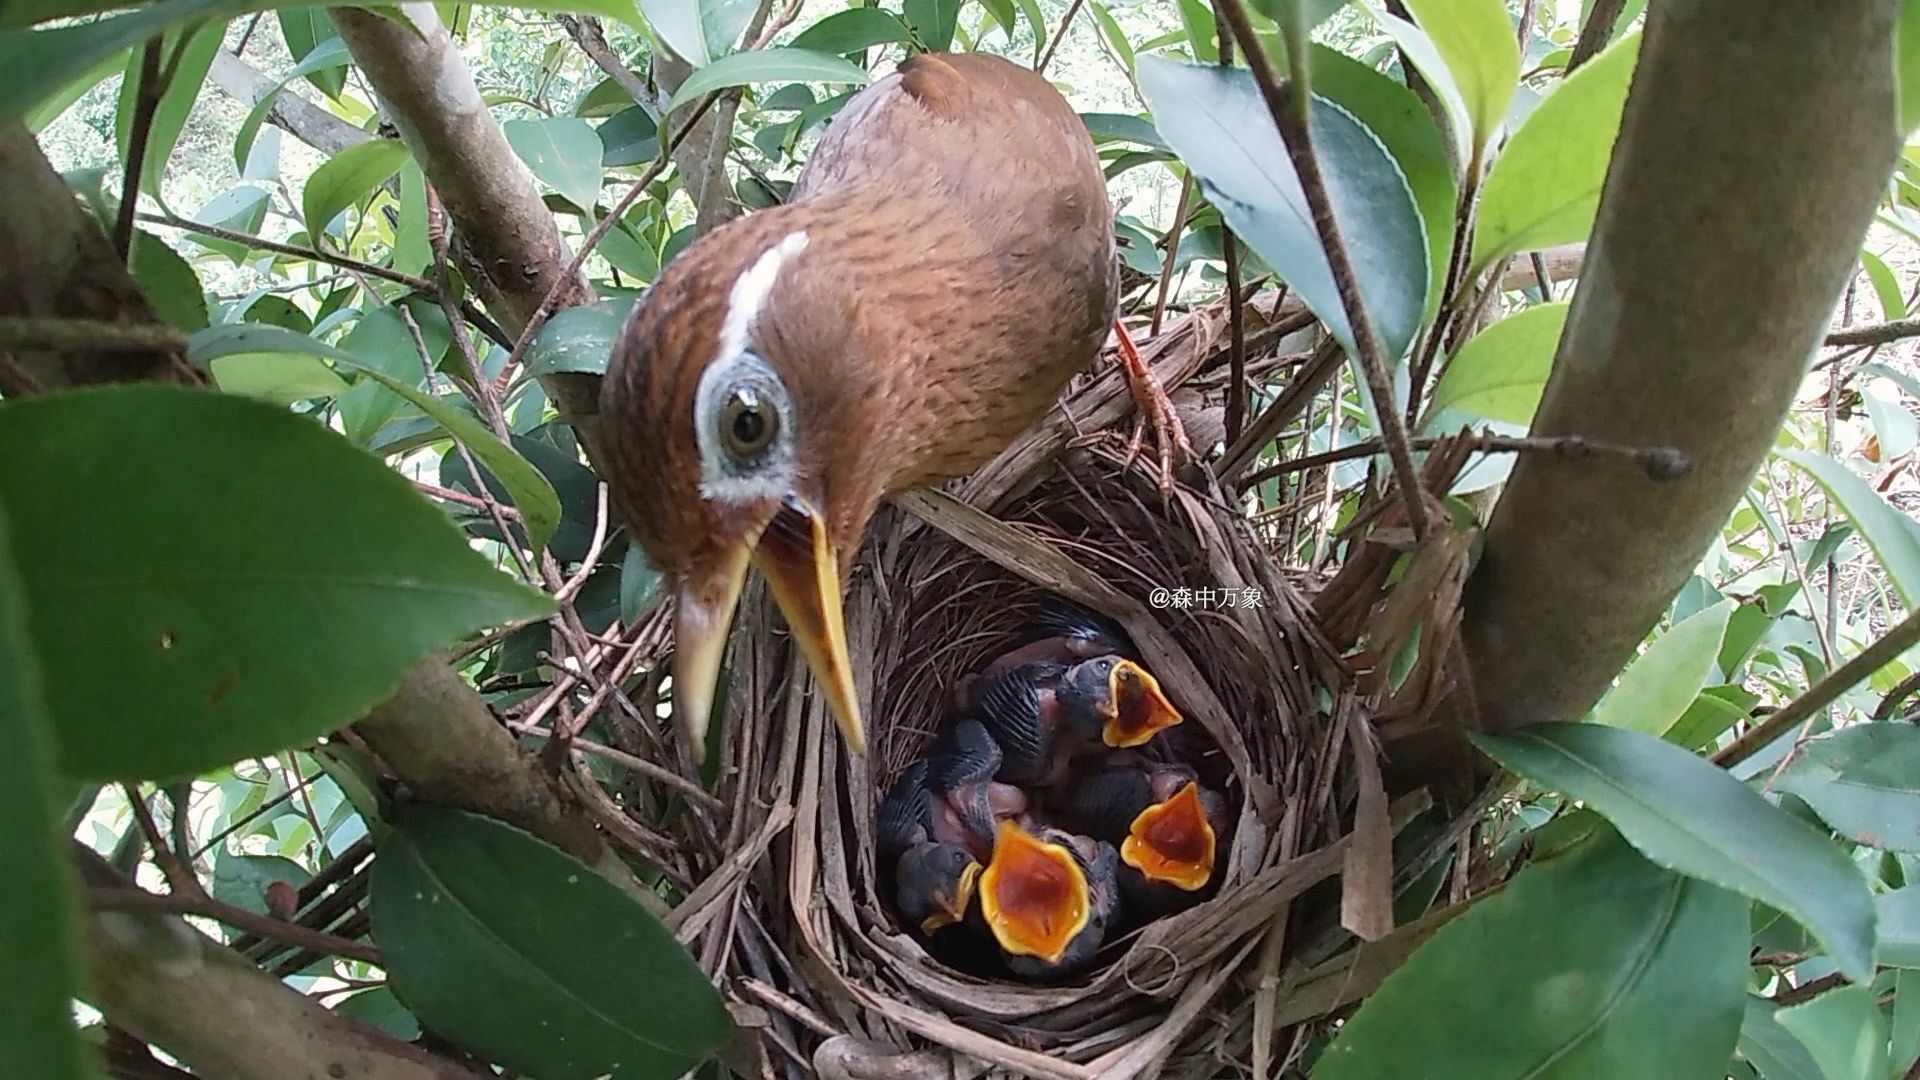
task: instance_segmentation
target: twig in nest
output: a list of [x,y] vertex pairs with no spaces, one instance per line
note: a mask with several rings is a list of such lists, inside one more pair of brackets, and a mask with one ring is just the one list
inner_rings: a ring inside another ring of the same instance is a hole
[[[1582,460],[1594,457],[1615,457],[1637,464],[1652,480],[1665,481],[1685,476],[1691,469],[1692,461],[1684,452],[1672,447],[1635,447],[1589,439],[1581,436],[1540,437],[1514,437],[1462,432],[1456,435],[1410,439],[1412,450],[1429,450],[1448,440],[1464,437],[1474,442],[1474,449],[1481,452],[1542,452],[1573,460]],[[1238,481],[1237,487],[1244,489],[1277,476],[1332,463],[1366,457],[1381,452],[1385,445],[1378,436],[1340,448],[1276,463],[1249,474]]]
[[372,945],[313,930],[303,926],[249,911],[206,896],[162,895],[131,887],[94,886],[87,889],[87,902],[93,910],[138,913],[195,915],[210,918],[261,937],[284,942],[317,952],[377,964],[381,962],[378,950]]
[[1244,53],[1300,181],[1345,311],[1360,364],[1381,425],[1383,439],[1410,516],[1409,522],[1417,539],[1424,540],[1429,532],[1428,506],[1421,496],[1403,417],[1395,401],[1384,352],[1360,292],[1353,263],[1343,241],[1312,142],[1307,42],[1303,16],[1296,4],[1281,22],[1289,53],[1290,77],[1285,83],[1252,26],[1242,0],[1221,0],[1220,7]]

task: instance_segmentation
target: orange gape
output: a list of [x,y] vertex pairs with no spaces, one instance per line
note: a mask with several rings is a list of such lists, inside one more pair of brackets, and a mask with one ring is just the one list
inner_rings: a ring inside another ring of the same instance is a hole
[[[632,537],[671,582],[676,617],[675,700],[692,753],[701,754],[730,621],[749,566],[759,566],[851,748],[863,752],[866,736],[842,622],[840,582],[883,496],[972,471],[1046,414],[1071,376],[1094,361],[1114,324],[1118,278],[1111,210],[1100,162],[1079,115],[1040,74],[984,53],[914,56],[850,100],[823,137],[785,204],[744,217],[699,238],[668,266],[620,332],[603,385],[600,421],[606,481]],[[1171,408],[1143,364],[1127,367],[1136,395],[1165,439]]]
[[1162,803],[1148,807],[1136,817],[1121,848],[1121,860],[1141,871],[1148,880],[1166,882],[1188,891],[1200,890],[1210,880],[1215,859],[1216,836],[1203,810],[1197,785],[1189,780],[1173,797]]

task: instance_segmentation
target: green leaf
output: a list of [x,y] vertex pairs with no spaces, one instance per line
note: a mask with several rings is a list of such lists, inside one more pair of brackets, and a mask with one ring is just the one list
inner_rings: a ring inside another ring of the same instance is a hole
[[639,9],[651,28],[672,50],[697,69],[726,55],[736,45],[753,15],[756,0],[640,0]]
[[1889,504],[1869,483],[1840,462],[1828,456],[1807,451],[1781,450],[1778,455],[1809,473],[1847,515],[1867,541],[1904,604],[1911,608],[1920,602],[1920,531],[1911,519]]
[[1428,243],[1429,280],[1422,323],[1431,321],[1441,304],[1454,240],[1453,224],[1459,194],[1447,146],[1428,106],[1406,86],[1357,61],[1319,45],[1312,46],[1311,77],[1314,91],[1348,110],[1380,139],[1404,174],[1423,221]]
[[945,51],[951,48],[957,26],[961,0],[905,0],[903,10],[905,21],[928,51]]
[[[271,200],[268,190],[249,184],[240,184],[223,191],[204,204],[191,218],[196,222],[250,235],[257,234],[265,219]],[[197,245],[225,256],[237,266],[245,261],[251,249],[246,244],[190,233],[188,238]]]
[[1890,1074],[1904,1077],[1920,1057],[1920,976],[1911,971],[1894,972],[1890,1056]]
[[178,329],[189,332],[204,328],[208,323],[208,314],[201,284],[191,265],[163,240],[144,230],[137,230],[134,239],[129,268],[155,312],[162,320]]
[[1898,117],[1901,131],[1910,135],[1920,124],[1920,5],[1910,0],[1902,0],[1894,37],[1897,79]]
[[[81,779],[172,778],[282,749],[359,718],[429,652],[487,625],[547,614],[551,601],[491,568],[405,479],[312,420],[248,399],[159,386],[121,386],[28,398],[0,407],[0,499],[35,508],[35,529],[16,539],[17,559],[28,585],[33,630],[45,657],[62,772]],[[227,327],[204,331],[200,337],[235,331],[298,337],[277,327]]]
[[1766,998],[1749,994],[1737,1049],[1740,1056],[1753,1065],[1765,1080],[1821,1080],[1818,1068],[1805,1045],[1778,1023],[1779,1008]]
[[1665,738],[1692,705],[1716,666],[1716,660],[1736,601],[1726,599],[1688,616],[1654,639],[1651,645],[1628,665],[1616,687],[1599,708],[1594,722]]
[[1526,867],[1505,887],[1447,923],[1371,996],[1345,1025],[1313,1070],[1315,1080],[1419,1076],[1425,1080],[1633,1077],[1720,1079],[1740,1026],[1747,973],[1747,904],[1734,893],[1655,867],[1604,827],[1559,856]]
[[1903,456],[1920,442],[1920,424],[1899,399],[1897,393],[1891,393],[1878,382],[1866,382],[1859,387],[1862,400],[1880,444],[1881,461],[1889,461]]
[[1891,269],[1882,258],[1869,251],[1862,250],[1861,261],[1882,310],[1883,318],[1890,321],[1908,317],[1908,307],[1898,281]]
[[1196,60],[1209,64],[1217,63],[1219,58],[1217,24],[1208,0],[1178,0],[1178,8],[1189,49]]
[[1806,1003],[1778,1010],[1776,1021],[1806,1044],[1826,1080],[1860,1080],[1887,1076],[1888,1031],[1873,991],[1869,986],[1853,985],[1824,992]]
[[604,167],[611,168],[636,165],[654,160],[660,154],[656,121],[642,106],[634,105],[621,110],[605,121],[596,131],[603,146],[602,163]]
[[[337,31],[326,11],[317,7],[281,9],[276,14],[289,55],[296,61],[296,67],[305,62],[316,49],[330,42],[339,40]],[[345,72],[331,65],[298,72],[330,98],[340,99],[345,84]]]
[[662,577],[652,566],[638,544],[630,544],[624,557],[621,570],[619,601],[619,617],[622,622],[631,625],[648,609],[658,596]]
[[1048,39],[1047,30],[1038,0],[1016,0],[1032,31],[1034,56],[1034,63],[1037,64],[1045,43]]
[[[0,954],[8,959],[0,969],[0,995],[8,1004],[0,1013],[0,1045],[7,1047],[8,1072],[25,1077],[80,1077],[86,1074],[81,1042],[74,1030],[71,1001],[77,996],[79,940],[71,917],[76,901],[67,852],[55,812],[54,743],[41,666],[30,631],[27,589],[17,570],[8,535],[8,515],[0,511],[0,831],[7,839],[0,852]],[[46,525],[43,508],[34,505],[36,531]],[[16,507],[33,505],[8,499],[4,504]]]
[[788,47],[732,54],[694,72],[672,96],[662,114],[670,113],[712,91],[766,82],[816,82],[863,85],[870,81],[869,73],[839,57],[826,53]]
[[[1278,272],[1351,354],[1356,354],[1348,321],[1300,186],[1265,105],[1248,71],[1209,65],[1184,65],[1158,57],[1141,57],[1138,74],[1161,134],[1200,179],[1202,188],[1237,234]],[[1390,361],[1403,355],[1419,326],[1429,277],[1426,239],[1421,218],[1403,175],[1379,141],[1345,109],[1316,97],[1311,114],[1315,147],[1342,235],[1355,264],[1361,295]]]
[[824,54],[845,55],[883,44],[908,42],[912,39],[908,28],[896,15],[879,9],[861,7],[837,12],[811,25],[794,39],[792,47]]
[[1774,783],[1775,790],[1800,796],[1836,831],[1860,843],[1883,850],[1920,854],[1920,726],[1897,723],[1860,723],[1806,742]]
[[1090,136],[1097,142],[1120,140],[1130,141],[1159,150],[1171,151],[1150,119],[1124,113],[1088,112],[1080,117]]
[[510,826],[460,811],[418,805],[401,814],[375,859],[371,885],[373,920],[395,993],[424,1025],[485,1058],[521,1073],[551,1080],[602,1076],[673,1077],[692,1068],[723,1044],[731,1022],[711,981],[660,922],[609,880],[565,853]]
[[1447,364],[1432,393],[1428,408],[1429,421],[1445,409],[1456,409],[1498,421],[1524,426],[1530,424],[1547,380],[1570,307],[1566,301],[1528,307],[1485,328],[1468,341]]
[[593,127],[581,118],[557,117],[532,120],[511,120],[502,125],[509,144],[535,175],[576,206],[589,211],[596,205],[601,189],[603,143]]
[[1872,900],[1860,871],[1824,834],[1787,814],[1719,768],[1668,742],[1639,733],[1592,724],[1537,724],[1503,735],[1474,735],[1475,744],[1506,768],[1582,803],[1609,819],[1635,847],[1656,863],[1756,898],[1791,915],[1820,939],[1839,968],[1856,981],[1871,977],[1874,919]]
[[[220,20],[207,23],[182,41],[181,35],[171,35],[162,43],[161,68],[174,63],[174,74],[152,115],[142,161],[139,190],[158,198],[165,170],[223,38],[227,22]],[[137,49],[130,54],[115,115],[117,143],[122,163],[127,160],[136,99],[144,58],[144,49]]]
[[[428,365],[436,366],[451,343],[452,329],[437,304],[419,303],[405,305],[414,317],[426,347],[424,358],[398,306],[380,306],[366,313],[339,343],[340,350],[356,359],[361,370],[377,371],[414,389],[424,382]],[[369,446],[382,427],[398,414],[404,401],[380,384],[364,382],[340,396],[340,413],[344,435],[357,446]]]
[[1883,894],[1876,899],[1879,927],[1879,948],[1876,958],[1880,964],[1909,970],[1920,969],[1920,885],[1911,885]]
[[348,384],[316,357],[283,355],[271,353],[241,353],[214,358],[208,365],[218,387],[225,392],[256,398],[284,406],[299,401],[338,395],[349,390]]
[[[352,58],[343,40],[335,35],[324,40],[305,54],[293,68],[273,84],[250,109],[237,132],[234,142],[234,157],[237,167],[244,172],[262,126],[279,95],[289,83],[303,76],[311,78],[323,75],[336,76],[344,83],[345,72],[340,70],[352,62]],[[282,11],[283,18],[294,13]]]
[[419,1022],[398,1000],[388,986],[377,986],[342,997],[333,1005],[333,1011],[362,1020],[402,1040],[411,1042],[420,1036]]
[[395,229],[392,259],[394,269],[403,273],[423,274],[433,261],[432,246],[428,231],[428,201],[424,174],[417,163],[410,160],[402,165],[399,175],[400,213]]
[[560,372],[582,372],[599,375],[605,372],[613,345],[624,321],[625,312],[616,312],[600,305],[579,305],[556,313],[541,328],[528,348],[525,360],[527,374],[537,376]]
[[1475,273],[1507,255],[1585,239],[1591,231],[1636,61],[1640,38],[1637,32],[1617,42],[1566,78],[1530,115],[1497,158],[1485,183],[1477,215],[1471,262]]
[[394,140],[376,139],[347,148],[320,165],[308,179],[302,195],[303,215],[310,236],[317,240],[343,211],[364,199],[395,174],[409,158],[404,144]]
[[1501,124],[1518,84],[1521,60],[1513,22],[1501,0],[1406,0],[1406,7],[1432,43],[1457,86],[1472,126],[1474,157],[1478,158]]
[[1697,750],[1708,746],[1738,723],[1750,719],[1749,710],[1709,689],[1701,693],[1663,737],[1685,748]]
[[1106,5],[1095,0],[1088,5],[1094,17],[1096,28],[1107,45],[1119,58],[1129,72],[1135,71],[1137,64],[1134,47],[1112,16]]
[[[981,0],[981,4],[987,15],[1002,31],[1010,45],[1018,16],[1013,0]],[[982,38],[986,31],[983,21]]]
[[311,873],[298,863],[280,856],[235,854],[223,847],[216,853],[210,891],[214,898],[259,914],[267,914],[266,891],[275,882],[285,882],[297,888],[305,885],[312,877]]
[[210,363],[226,355],[276,353],[297,357],[319,356],[362,373],[414,405],[468,449],[476,459],[502,481],[527,530],[529,543],[536,551],[552,537],[560,518],[559,501],[550,484],[531,464],[505,444],[473,416],[363,363],[358,358],[303,335],[262,324],[218,326],[193,336],[188,354],[196,363]]
[[[29,132],[37,136],[50,124],[69,109],[77,101],[112,75],[123,70],[126,60],[124,51],[110,54],[90,69],[73,79],[50,96],[46,97],[27,112],[24,119]],[[0,13],[0,22],[4,22],[5,15]]]

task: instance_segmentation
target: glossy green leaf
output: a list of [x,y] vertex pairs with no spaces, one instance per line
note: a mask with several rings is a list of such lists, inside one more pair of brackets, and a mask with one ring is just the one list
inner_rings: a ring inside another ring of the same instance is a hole
[[215,899],[260,914],[268,913],[266,890],[276,882],[284,882],[298,889],[313,877],[306,868],[291,860],[280,856],[236,854],[222,847],[213,859],[213,874],[209,889]]
[[[188,35],[172,34],[164,40],[161,58],[162,70],[172,64],[174,73],[152,115],[142,161],[139,190],[157,198],[161,192],[161,180],[222,41],[226,25],[225,20],[211,21]],[[127,160],[145,49],[135,49],[129,55],[115,114],[117,143],[122,163]]]
[[1775,1015],[1777,1022],[1805,1043],[1825,1080],[1860,1080],[1887,1076],[1888,1031],[1872,989],[1857,985],[1826,991],[1806,1003],[1780,1009]]
[[1044,19],[1038,0],[1016,0],[1032,31],[1033,61],[1037,64],[1048,35]]
[[[428,366],[437,366],[451,344],[452,329],[438,305],[416,298],[411,302],[377,307],[367,312],[339,342],[341,351],[353,357],[361,370],[375,371],[415,389],[424,383]],[[341,395],[339,409],[344,435],[356,445],[370,446],[380,430],[403,409],[404,399],[375,382],[363,382]],[[424,357],[402,312],[403,307],[419,329],[426,349]]]
[[1459,1080],[1631,1077],[1720,1080],[1740,1026],[1747,970],[1747,903],[1734,893],[1655,867],[1604,827],[1561,855],[1527,866],[1503,889],[1447,923],[1371,996],[1345,1025],[1313,1070],[1315,1080],[1390,1077]]
[[[234,157],[237,167],[244,171],[266,118],[284,88],[297,78],[335,76],[344,81],[344,68],[353,60],[343,40],[334,35],[320,42],[305,54],[293,68],[273,84],[249,110],[236,134],[234,142]],[[282,11],[283,17],[294,13]]]
[[1133,142],[1159,150],[1170,150],[1150,119],[1124,113],[1089,112],[1082,114],[1080,118],[1091,136],[1098,142],[1121,140]]
[[1879,923],[1879,947],[1876,958],[1880,964],[1911,970],[1920,969],[1920,883],[1882,894],[1876,900]]
[[624,321],[625,314],[600,305],[580,305],[558,312],[545,323],[529,346],[525,359],[527,374],[536,376],[559,372],[578,372],[604,374],[614,342]]
[[511,120],[501,125],[509,144],[535,176],[578,207],[590,210],[597,202],[601,187],[603,144],[593,127],[581,118],[556,117],[531,120]]
[[904,0],[903,12],[907,24],[928,51],[945,51],[951,48],[956,28],[961,0]]
[[1866,845],[1883,850],[1920,854],[1920,727],[1902,722],[1856,724],[1805,742],[1784,771],[1774,780],[1775,791],[1794,794],[1809,804],[1836,831]]
[[[1204,192],[1242,239],[1270,264],[1351,353],[1355,352],[1348,321],[1299,183],[1266,107],[1247,70],[1207,65],[1185,65],[1157,57],[1141,57],[1138,75],[1163,137],[1199,177]],[[1402,173],[1376,137],[1343,108],[1316,97],[1312,111],[1314,144],[1344,241],[1355,263],[1362,299],[1390,360],[1403,355],[1419,326],[1429,277],[1426,240],[1420,216]]]
[[1920,125],[1920,5],[1910,0],[1902,0],[1894,38],[1897,80],[1898,116],[1901,132],[1910,134]]
[[632,105],[614,114],[596,130],[603,146],[602,163],[607,169],[651,163],[659,154],[657,125],[653,117],[641,106]]
[[214,358],[208,365],[218,387],[225,392],[256,398],[282,405],[304,400],[334,396],[349,390],[349,385],[316,357],[287,355],[272,353],[241,353]]
[[1890,1074],[1905,1077],[1920,1058],[1920,975],[1910,970],[1894,972],[1890,1051]]
[[810,26],[794,39],[791,46],[824,54],[841,55],[861,51],[878,45],[908,42],[912,37],[906,25],[893,13],[874,8],[860,7],[833,13]]
[[1712,745],[1719,737],[1739,723],[1751,718],[1748,710],[1714,692],[1714,688],[1700,694],[1664,736],[1677,745],[1696,750]]
[[1137,65],[1135,49],[1125,33],[1115,20],[1105,4],[1094,0],[1087,5],[1095,21],[1096,28],[1108,48],[1117,56],[1128,71],[1134,71]]
[[[981,0],[981,6],[993,23],[1000,28],[1010,44],[1015,29],[1018,14],[1015,8],[1014,0]],[[987,30],[983,22],[982,38]]]
[[[76,995],[80,941],[72,921],[75,900],[66,847],[55,813],[53,714],[49,711],[40,662],[30,630],[27,589],[13,560],[9,515],[0,511],[0,834],[7,838],[0,851],[0,953],[8,959],[0,968],[0,992],[8,1006],[0,1011],[0,1047],[5,1045],[9,1071],[23,1077],[82,1077],[82,1043],[74,1032],[71,1002]],[[39,507],[34,507],[36,530],[45,523]],[[8,498],[5,507],[33,505]]]
[[392,263],[393,269],[402,273],[426,274],[434,259],[428,224],[428,204],[427,187],[423,171],[413,160],[403,164],[399,173],[400,211],[398,220],[395,224]]
[[345,149],[319,166],[308,179],[302,194],[303,216],[311,237],[319,237],[343,211],[367,197],[396,173],[409,156],[404,144],[393,140],[375,139]]
[[[257,234],[264,221],[271,202],[270,194],[266,189],[249,184],[240,184],[223,191],[204,204],[191,218],[196,222],[250,235]],[[251,249],[245,244],[198,234],[187,234],[192,243],[225,256],[237,266],[245,261]]]
[[[244,398],[157,386],[125,386],[29,398],[0,407],[0,499],[34,507],[35,529],[16,539],[16,556],[28,586],[33,631],[46,663],[62,771],[83,778],[171,778],[282,749],[358,718],[426,654],[480,628],[551,611],[551,601],[490,567],[405,479],[308,418]],[[215,327],[200,337],[234,331],[298,336],[272,327]]]
[[156,314],[164,321],[178,329],[189,332],[204,328],[208,322],[208,314],[201,282],[190,264],[164,240],[144,230],[137,230],[134,239],[129,267]]
[[[280,9],[276,14],[285,44],[297,67],[305,62],[316,49],[338,40],[338,33],[326,11],[318,7]],[[328,96],[336,99],[341,96],[345,83],[345,72],[331,65],[300,72],[309,82]]]
[[1896,320],[1905,318],[1909,315],[1906,301],[1897,279],[1892,270],[1882,258],[1869,251],[1861,252],[1862,265],[1874,290],[1885,320]]
[[1920,602],[1920,527],[1886,500],[1871,484],[1840,462],[1828,456],[1808,451],[1780,450],[1778,455],[1809,473],[1848,516],[1873,551],[1902,601],[1910,607]]
[[1427,104],[1403,84],[1370,67],[1317,44],[1312,49],[1312,83],[1314,91],[1345,108],[1378,137],[1402,171],[1420,213],[1428,241],[1429,280],[1423,322],[1431,321],[1440,306],[1453,245],[1458,189],[1446,143]]
[[1430,418],[1447,409],[1456,409],[1491,419],[1523,426],[1530,424],[1551,369],[1570,306],[1566,301],[1528,307],[1481,330],[1448,362],[1434,388],[1428,407]]
[[639,0],[639,10],[653,31],[676,53],[696,68],[706,65],[728,53],[740,39],[754,12],[755,0]]
[[1779,1007],[1764,997],[1749,994],[1737,1049],[1739,1056],[1753,1066],[1764,1080],[1822,1080],[1818,1067],[1805,1045],[1777,1022]]
[[[92,67],[37,103],[23,117],[28,131],[36,136],[89,92],[114,74],[123,70],[126,60],[125,52],[117,52],[108,55]],[[0,8],[0,21],[4,21],[4,8]]]
[[1177,7],[1186,35],[1187,45],[1194,59],[1209,64],[1217,63],[1219,58],[1217,24],[1209,0],[1177,0]]
[[1763,796],[1710,763],[1670,743],[1641,733],[1593,724],[1537,724],[1503,735],[1475,735],[1476,744],[1504,767],[1578,801],[1609,819],[1636,848],[1662,866],[1709,881],[1779,908],[1813,931],[1840,969],[1856,980],[1870,977],[1875,929],[1872,901],[1862,873],[1825,835],[1769,803]]
[[1473,147],[1486,147],[1500,126],[1519,82],[1520,57],[1514,25],[1502,0],[1405,0],[1407,9],[1429,37],[1459,90],[1474,132]]
[[1444,59],[1424,29],[1372,5],[1366,5],[1366,9],[1383,31],[1391,37],[1403,55],[1422,76],[1437,99],[1445,116],[1452,145],[1463,163],[1472,152],[1470,146],[1474,131],[1474,124],[1461,88]]
[[619,599],[619,617],[624,624],[633,625],[658,598],[663,578],[652,566],[638,544],[630,544],[622,562]]
[[1600,705],[1594,722],[1666,738],[1693,703],[1713,672],[1729,619],[1737,603],[1730,598],[1694,613],[1655,638],[1651,645],[1628,665],[1615,688]]
[[1897,390],[1888,388],[1880,381],[1870,381],[1859,386],[1862,401],[1880,444],[1880,460],[1888,461],[1904,456],[1920,442],[1920,424],[1899,397]]
[[399,815],[375,859],[371,885],[373,921],[396,995],[427,1026],[487,1059],[524,1074],[552,1080],[614,1076],[642,1078],[679,1076],[715,1051],[727,1037],[730,1019],[712,983],[665,927],[626,893],[578,860],[508,825],[463,812],[418,804]]
[[837,56],[822,52],[787,47],[732,54],[694,72],[673,95],[663,112],[669,113],[712,91],[766,82],[816,82],[863,85],[870,81],[870,75],[864,70]]
[[1471,263],[1476,272],[1507,255],[1583,240],[1591,231],[1637,57],[1640,34],[1626,36],[1569,76],[1536,108],[1498,156],[1485,183],[1476,219]]
[[194,336],[189,349],[190,358],[202,364],[216,362],[222,356],[242,354],[277,354],[300,358],[319,356],[362,373],[412,404],[464,446],[503,483],[527,531],[530,544],[537,550],[552,536],[561,516],[558,498],[544,476],[470,414],[364,363],[353,355],[306,336],[270,326],[249,324],[215,327]]

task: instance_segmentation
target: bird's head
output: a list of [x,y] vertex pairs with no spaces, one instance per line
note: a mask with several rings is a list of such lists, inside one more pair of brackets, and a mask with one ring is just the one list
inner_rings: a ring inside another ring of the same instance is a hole
[[927,934],[963,920],[974,896],[981,867],[965,849],[950,844],[926,843],[911,847],[901,858],[896,871],[896,899],[902,915]]
[[1158,732],[1182,723],[1183,717],[1167,698],[1153,675],[1136,662],[1116,656],[1104,656],[1076,664],[1065,677],[1066,689],[1071,699],[1085,703],[1099,724],[1102,741],[1109,747],[1120,748],[1138,747],[1150,741]]
[[716,230],[684,251],[631,314],[614,347],[602,393],[601,426],[611,494],[632,536],[668,581],[675,600],[675,700],[693,755],[701,757],[731,620],[750,566],[759,566],[851,749],[864,754],[865,736],[845,641],[840,578],[879,497],[848,463],[848,403],[862,392],[837,377],[861,366],[844,362],[854,331],[808,279],[824,272],[809,255],[808,230],[770,211]]
[[1120,858],[1139,871],[1150,881],[1166,882],[1188,892],[1200,890],[1211,880],[1216,856],[1217,837],[1198,784],[1189,780],[1170,798],[1147,807],[1138,814],[1120,848]]
[[1093,918],[1093,898],[1085,867],[1066,836],[1055,836],[1050,829],[1038,836],[1010,819],[1000,824],[991,860],[981,877],[979,890],[983,917],[1003,950],[1013,956],[1031,956],[1049,964],[1058,964]]

